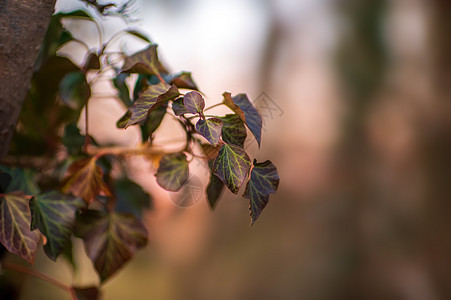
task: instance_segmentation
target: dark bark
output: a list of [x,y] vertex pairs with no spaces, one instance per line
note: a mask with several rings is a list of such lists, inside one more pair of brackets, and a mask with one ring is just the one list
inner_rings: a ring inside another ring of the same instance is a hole
[[24,100],[28,91],[33,71],[33,67],[52,15],[53,13],[56,0],[0,0],[0,88],[1,92],[0,97],[0,159],[6,156],[8,152],[11,139],[14,133],[15,126]]

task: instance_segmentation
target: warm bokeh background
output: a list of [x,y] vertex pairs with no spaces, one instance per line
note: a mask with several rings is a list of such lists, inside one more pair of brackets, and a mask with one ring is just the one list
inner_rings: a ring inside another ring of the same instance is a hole
[[[246,200],[227,191],[214,212],[210,211],[204,197],[192,199],[195,205],[175,205],[176,195],[169,195],[156,186],[152,168],[138,159],[129,161],[134,180],[143,185],[154,197],[154,209],[146,217],[151,242],[116,276],[107,282],[103,289],[104,299],[225,299],[395,299],[418,300],[451,299],[451,109],[451,2],[440,0],[363,1],[359,0],[214,0],[142,0],[135,3],[135,22],[126,25],[121,19],[110,20],[105,26],[106,38],[125,26],[137,27],[146,32],[159,46],[160,58],[174,71],[189,70],[205,95],[209,105],[219,102],[224,91],[247,93],[264,117],[263,147],[257,152],[255,143],[248,143],[247,150],[259,160],[270,158],[278,168],[281,179],[279,190],[254,226],[250,228]],[[97,86],[91,102],[94,135],[98,142],[106,144],[113,142],[129,145],[137,142],[137,133],[131,130],[115,132],[114,124],[125,109],[118,103],[106,79]],[[77,260],[82,264],[72,279],[70,266],[62,258],[45,272],[78,285],[97,284],[97,278],[83,253],[82,245],[76,241]],[[49,291],[55,289],[36,279],[27,278],[24,299],[66,299],[67,295],[58,291],[50,298]],[[68,25],[93,47],[97,44],[97,33],[91,25],[73,22]],[[159,132],[161,144],[180,135],[169,120],[165,120]],[[59,0],[56,9],[66,11],[85,6],[76,0]],[[132,53],[145,45],[131,38],[125,43],[116,45]],[[200,185],[206,185],[204,165],[192,165]],[[38,268],[48,267],[47,259],[41,252],[36,263]],[[77,48],[69,50],[76,60]]]

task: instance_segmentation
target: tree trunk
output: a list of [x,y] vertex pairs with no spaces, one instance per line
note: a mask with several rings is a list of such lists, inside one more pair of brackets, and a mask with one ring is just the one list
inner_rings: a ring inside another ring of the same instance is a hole
[[33,71],[33,67],[50,21],[51,16],[53,13],[56,0],[0,0],[0,115],[0,159],[6,156],[8,152],[11,139],[14,133],[15,126],[24,100],[28,91]]

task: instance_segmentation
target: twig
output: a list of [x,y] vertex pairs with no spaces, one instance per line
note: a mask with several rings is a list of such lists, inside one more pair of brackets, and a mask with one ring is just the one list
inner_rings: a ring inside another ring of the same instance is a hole
[[66,290],[69,294],[70,292],[71,297],[73,300],[77,300],[77,298],[75,292],[72,288],[72,287],[65,284],[40,272],[39,271],[10,262],[5,261],[3,262],[2,263],[2,268],[5,269],[18,272],[35,277],[64,290]]

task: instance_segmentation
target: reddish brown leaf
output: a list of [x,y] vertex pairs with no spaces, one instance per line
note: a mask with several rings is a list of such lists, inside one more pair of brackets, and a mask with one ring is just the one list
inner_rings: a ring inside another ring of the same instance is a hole
[[95,157],[89,159],[84,159],[74,162],[69,168],[68,172],[69,176],[63,188],[63,193],[70,193],[85,200],[88,204],[93,202],[97,196],[101,193],[107,196],[112,195],[108,187],[102,178],[103,172],[101,168],[97,166]]
[[119,214],[115,212],[108,213],[90,210],[78,217],[75,230],[75,235],[83,239],[87,253],[93,263],[99,275],[102,282],[103,282],[116,272],[133,256],[137,249],[144,247],[147,243],[147,232],[141,221],[132,215]]
[[0,241],[8,251],[21,257],[31,264],[33,264],[40,237],[40,233],[38,230],[30,231],[31,215],[29,207],[29,201],[31,197],[19,192],[7,194],[0,198]]

